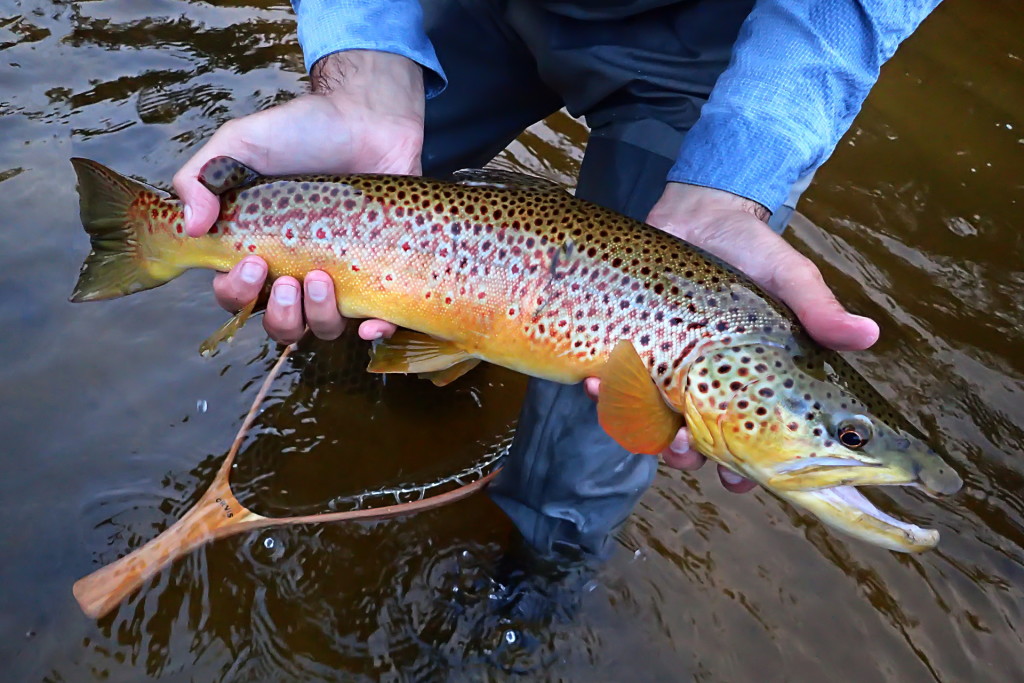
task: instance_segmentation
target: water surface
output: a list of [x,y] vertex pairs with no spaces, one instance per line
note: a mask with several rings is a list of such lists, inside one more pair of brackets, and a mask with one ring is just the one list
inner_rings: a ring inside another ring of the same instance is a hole
[[[287,4],[255,0],[226,3],[107,0],[87,3],[19,2],[0,8],[0,346],[0,498],[5,559],[0,566],[0,650],[7,680],[450,680],[516,677],[576,680],[816,680],[1008,681],[1024,669],[1022,597],[1024,320],[1021,216],[1024,205],[1024,11],[1018,2],[948,0],[900,51],[834,157],[818,175],[788,236],[820,266],[844,303],[881,321],[883,340],[853,362],[948,451],[967,483],[961,496],[941,503],[901,491],[890,493],[885,509],[942,532],[940,550],[916,557],[895,554],[840,537],[764,492],[732,497],[708,470],[694,476],[664,469],[617,538],[618,551],[600,571],[532,581],[557,609],[503,613],[491,596],[513,533],[507,520],[484,496],[405,520],[303,527],[247,534],[209,546],[160,575],[110,616],[95,622],[81,615],[69,591],[74,580],[142,544],[182,515],[212,477],[277,350],[255,324],[214,358],[200,358],[195,347],[225,316],[212,303],[208,274],[194,273],[145,295],[89,306],[65,302],[88,244],[79,225],[70,156],[86,156],[160,185],[221,122],[289,98],[306,87]],[[236,490],[262,512],[312,511],[365,487],[430,476],[480,454],[501,436],[517,412],[523,379],[492,367],[443,390],[412,379],[369,379],[352,368],[362,349],[343,346],[307,348],[285,371],[237,465]],[[526,132],[502,157],[501,163],[571,184],[587,136],[583,125],[560,114]]]

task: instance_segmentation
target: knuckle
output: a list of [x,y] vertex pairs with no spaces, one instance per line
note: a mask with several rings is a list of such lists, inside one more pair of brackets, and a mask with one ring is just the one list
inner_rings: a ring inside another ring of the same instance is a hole
[[235,311],[243,304],[241,293],[238,288],[236,281],[229,274],[222,274],[215,277],[213,281],[213,289],[215,298],[220,306],[230,311]]
[[317,325],[310,321],[310,329],[314,336],[321,340],[330,341],[337,339],[343,331],[343,325],[339,324],[329,326]]
[[191,179],[184,168],[183,168],[176,172],[172,179],[172,184],[175,189],[176,193],[180,196],[186,193],[191,181]]
[[322,339],[334,339],[338,337],[343,330],[344,325],[343,320],[336,311],[324,310],[318,307],[306,309],[306,321],[314,335]]
[[819,270],[815,263],[802,254],[798,254],[795,258],[791,267],[800,278],[804,280],[811,280],[823,283],[823,279]]
[[281,344],[289,344],[297,341],[301,334],[301,329],[297,330],[286,324],[283,325],[269,316],[264,316],[264,328],[270,338]]
[[218,128],[213,137],[218,139],[218,143],[227,139],[233,139],[237,137],[242,123],[242,119],[230,119],[224,123]]

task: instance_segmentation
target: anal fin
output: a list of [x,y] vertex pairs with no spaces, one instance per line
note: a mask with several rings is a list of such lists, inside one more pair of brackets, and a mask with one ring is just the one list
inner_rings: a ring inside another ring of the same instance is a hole
[[253,300],[245,306],[221,326],[202,343],[199,348],[200,354],[204,356],[208,355],[214,352],[221,342],[229,339],[240,330],[251,316],[259,299],[259,298]]
[[[376,373],[438,373],[446,371],[467,361],[474,360],[468,352],[453,342],[437,339],[422,333],[402,330],[393,335],[390,339],[380,341],[372,347],[368,371]],[[471,368],[467,367],[461,372],[454,375],[453,380]]]
[[481,361],[475,357],[455,364],[445,370],[430,372],[421,372],[418,376],[422,379],[430,380],[435,386],[442,387],[447,385],[456,380],[477,366]]
[[662,397],[647,368],[630,341],[622,340],[616,346],[599,374],[601,385],[598,401],[598,419],[603,429],[621,445],[632,452],[655,455],[666,449],[684,423],[683,417],[671,409]]

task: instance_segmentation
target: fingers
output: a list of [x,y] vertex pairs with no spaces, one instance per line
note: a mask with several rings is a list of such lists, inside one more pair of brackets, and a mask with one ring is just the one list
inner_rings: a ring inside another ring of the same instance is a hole
[[[685,471],[695,471],[702,467],[706,461],[705,456],[690,448],[688,434],[685,429],[681,429],[672,443],[661,455],[668,466]],[[723,487],[730,492],[742,494],[750,491],[756,487],[756,483],[719,464],[717,470],[720,481]]]
[[396,325],[379,319],[370,319],[364,321],[360,324],[358,332],[360,337],[367,341],[371,341],[383,338],[390,338],[398,329]]
[[279,278],[274,282],[263,321],[264,327],[270,337],[282,344],[289,344],[297,341],[303,334],[305,327],[303,319],[300,283],[294,277],[284,276]]
[[718,474],[723,487],[729,491],[735,493],[744,493],[748,492],[756,487],[756,483],[737,474],[722,465],[718,465]]
[[[324,271],[311,271],[301,284],[293,277],[282,277],[274,282],[264,318],[264,326],[270,337],[281,343],[292,343],[301,337],[307,324],[312,332],[321,339],[332,340],[340,336],[345,328],[346,322],[339,311],[332,278]],[[259,296],[267,276],[267,265],[261,257],[251,256],[244,259],[227,273],[215,275],[213,285],[216,298],[220,306],[229,311],[235,312]],[[366,320],[360,327],[360,336],[367,340],[391,337],[398,328],[394,324],[380,320]]]
[[307,324],[314,335],[321,339],[332,340],[340,336],[345,328],[345,321],[339,312],[333,282],[329,275],[322,271],[312,271],[304,277],[303,285],[305,292],[304,307]]
[[837,300],[823,279],[817,267],[807,259],[794,251],[777,260],[772,279],[774,293],[790,306],[811,335],[822,345],[837,350],[862,350],[874,344],[879,335],[878,325],[871,319],[849,313]]
[[[681,429],[672,443],[662,454],[663,459],[668,466],[685,471],[695,471],[702,467],[706,461],[705,456],[690,448],[688,433],[686,429]],[[719,464],[717,468],[719,478],[723,487],[727,490],[734,493],[744,493],[748,492],[756,487],[756,483]]]
[[216,275],[213,282],[213,288],[218,305],[231,312],[237,311],[258,297],[264,284],[267,273],[267,267],[264,260],[256,256],[248,256],[240,262],[227,273]]
[[662,454],[662,458],[669,467],[686,471],[696,471],[705,464],[706,458],[701,454],[690,448],[687,429],[680,429],[672,443]]
[[[662,454],[662,458],[669,467],[686,471],[695,471],[701,468],[706,462],[705,456],[690,448],[688,433],[686,429],[681,429],[672,443]],[[744,493],[748,492],[756,487],[756,483],[719,464],[717,468],[719,478],[723,487],[733,493]]]

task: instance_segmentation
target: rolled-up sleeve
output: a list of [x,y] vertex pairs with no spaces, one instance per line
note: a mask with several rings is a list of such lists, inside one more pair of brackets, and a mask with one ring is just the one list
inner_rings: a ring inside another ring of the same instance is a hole
[[815,0],[759,0],[743,25],[733,51],[731,63],[716,84],[693,129],[686,136],[668,180],[722,189],[751,199],[774,211],[782,204],[794,182],[823,163],[847,131],[883,66],[899,45],[938,4],[940,0]]
[[310,70],[319,59],[336,52],[355,49],[374,50],[402,55],[421,65],[424,70],[424,84],[428,99],[440,93],[447,84],[446,77],[423,27],[423,12],[418,0],[291,0],[298,19],[298,39],[303,51],[306,69]]

